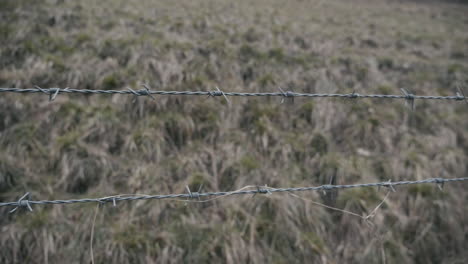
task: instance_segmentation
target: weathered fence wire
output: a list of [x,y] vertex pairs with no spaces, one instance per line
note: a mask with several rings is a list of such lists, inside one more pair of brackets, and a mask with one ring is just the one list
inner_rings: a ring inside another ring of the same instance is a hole
[[[187,193],[160,195],[122,195],[110,196],[99,198],[90,198],[63,200],[30,200],[30,194],[26,193],[17,201],[12,202],[0,203],[0,208],[5,206],[14,207],[10,212],[14,212],[20,208],[25,208],[32,212],[32,205],[68,205],[78,203],[97,203],[101,204],[112,203],[115,207],[117,202],[126,201],[161,199],[178,199],[182,198],[189,199],[197,199],[203,202],[202,198],[228,196],[233,195],[270,194],[280,192],[325,191],[323,192],[339,189],[359,188],[368,187],[386,187],[395,192],[395,186],[403,185],[424,184],[437,184],[441,190],[445,183],[468,181],[468,177],[463,178],[436,178],[414,181],[403,181],[391,182],[392,181],[383,182],[345,185],[325,185],[309,187],[275,188],[264,186],[248,186],[236,191],[212,192],[191,192],[187,186]],[[246,188],[251,188],[246,190]]]
[[333,93],[300,93],[289,91],[286,92],[279,88],[279,92],[225,92],[219,89],[212,91],[173,91],[151,90],[147,85],[143,85],[144,89],[134,90],[130,88],[127,90],[96,90],[86,89],[54,88],[42,88],[38,86],[24,89],[18,88],[0,88],[0,92],[21,93],[25,94],[32,93],[43,93],[49,95],[49,100],[52,101],[60,94],[73,94],[71,93],[94,95],[98,94],[107,95],[119,94],[120,95],[147,96],[155,99],[154,95],[177,96],[222,96],[226,99],[231,96],[246,97],[276,97],[289,98],[301,97],[314,98],[342,98],[361,99],[365,98],[380,99],[402,99],[406,100],[413,106],[415,100],[436,100],[459,101],[464,101],[468,103],[468,99],[464,94],[462,90],[458,89],[454,96],[422,95],[415,95],[409,92],[405,89],[401,89],[403,93],[400,95],[374,94],[360,94],[355,92],[347,94]]

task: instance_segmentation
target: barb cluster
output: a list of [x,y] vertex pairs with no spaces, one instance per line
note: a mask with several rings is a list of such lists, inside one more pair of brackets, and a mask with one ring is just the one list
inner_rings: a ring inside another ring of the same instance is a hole
[[89,89],[51,88],[41,88],[37,86],[33,88],[19,89],[21,88],[0,88],[0,92],[23,93],[43,93],[49,95],[49,100],[52,101],[61,93],[93,94],[99,94],[110,95],[114,94],[140,96],[148,96],[154,99],[153,95],[163,95],[208,96],[212,97],[219,96],[223,96],[229,103],[228,96],[261,97],[282,97],[282,102],[287,98],[293,99],[296,97],[323,98],[346,98],[357,99],[362,98],[385,99],[403,99],[407,101],[413,109],[415,100],[445,100],[464,101],[468,103],[468,99],[464,94],[462,90],[458,89],[454,96],[417,95],[415,95],[404,89],[402,89],[403,94],[399,95],[373,94],[361,94],[354,92],[349,94],[329,93],[298,93],[290,91],[285,92],[280,87],[278,92],[225,92],[216,87],[216,90],[212,91],[173,91],[151,90],[147,85],[143,85],[144,89],[136,90],[128,88],[128,90],[93,90]]
[[258,186],[245,190],[245,188],[237,191],[211,192],[191,192],[189,188],[187,188],[188,193],[160,195],[120,195],[97,198],[71,199],[69,200],[29,200],[29,193],[27,193],[15,202],[0,203],[0,207],[6,207],[4,206],[15,207],[9,212],[14,212],[22,207],[32,211],[31,205],[55,205],[59,204],[66,205],[78,203],[97,203],[101,204],[112,203],[115,207],[117,202],[124,201],[146,200],[157,199],[178,199],[182,198],[189,199],[195,199],[202,200],[202,198],[217,197],[235,195],[266,194],[270,194],[278,192],[291,192],[314,191],[322,191],[324,192],[337,189],[362,188],[365,187],[386,187],[395,192],[395,186],[403,185],[422,184],[437,184],[441,190],[443,187],[444,183],[468,181],[468,177],[464,178],[452,178],[448,179],[444,178],[435,178],[416,181],[403,181],[393,182],[389,181],[385,182],[370,183],[346,185],[326,185],[311,187],[274,188],[263,186],[262,187]]

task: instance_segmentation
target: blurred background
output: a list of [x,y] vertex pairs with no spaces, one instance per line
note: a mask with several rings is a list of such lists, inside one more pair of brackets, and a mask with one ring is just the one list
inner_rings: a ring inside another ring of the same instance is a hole
[[[187,185],[193,191],[230,191],[250,185],[289,187],[424,179],[438,177],[466,177],[468,168],[468,106],[461,101],[416,101],[414,112],[401,100],[297,99],[281,104],[281,98],[230,97],[231,106],[221,97],[156,96],[155,102],[147,97],[61,94],[51,103],[45,94],[1,94],[0,98],[0,202],[16,200],[28,190],[34,199],[66,199],[128,194],[157,194],[184,193]],[[30,88],[34,86],[89,89],[137,90],[145,82],[154,90],[214,91],[218,85],[224,91],[277,92],[279,87],[286,91],[320,93],[401,94],[400,87],[419,95],[454,95],[457,84],[466,90],[468,63],[468,6],[465,1],[319,0],[286,1],[274,0],[195,0],[191,1],[149,0],[2,0],[0,4],[0,87]],[[369,224],[354,215],[325,208],[318,203],[366,216],[384,199],[389,190],[368,188],[343,190],[323,194],[315,192],[227,197],[204,203],[193,203],[170,200],[126,202],[96,208],[96,204],[80,204],[65,206],[35,206],[32,213],[22,210],[8,215],[9,208],[0,207],[0,263],[283,263],[467,263],[468,221],[466,183],[447,185],[442,192],[433,185],[401,186],[388,196]],[[93,222],[93,259],[90,254]]]

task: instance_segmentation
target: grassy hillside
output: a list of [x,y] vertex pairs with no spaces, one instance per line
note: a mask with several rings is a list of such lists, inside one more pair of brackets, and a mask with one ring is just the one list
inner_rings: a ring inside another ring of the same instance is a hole
[[[0,201],[12,201],[30,190],[33,199],[58,199],[96,197],[120,194],[163,194],[184,192],[187,185],[194,191],[203,186],[203,191],[234,190],[251,184],[285,187],[337,184],[440,177],[466,177],[468,170],[468,106],[462,102],[416,101],[416,110],[412,111],[401,101],[376,100],[296,99],[294,103],[280,103],[279,98],[232,98],[229,107],[223,98],[179,97],[133,98],[129,96],[59,95],[53,103],[43,94],[26,95],[2,93],[0,97]],[[322,92],[399,94],[402,87],[416,94],[453,95],[457,83],[466,87],[468,66],[468,5],[438,1],[360,1],[200,0],[193,1],[145,0],[34,0],[0,1],[0,87],[67,87],[87,89],[138,89],[141,82],[159,90],[215,90],[216,85],[227,91],[278,91],[277,87],[298,92]],[[101,206],[97,212],[94,230],[94,263],[463,263],[468,259],[466,247],[468,241],[467,184],[445,186],[443,193],[433,186],[401,187],[389,195],[369,225],[359,217],[327,209],[316,204],[321,203],[366,216],[383,200],[388,190],[354,189],[324,194],[314,193],[259,195],[252,197],[228,197],[205,203],[191,203],[176,201],[142,201]],[[33,214],[23,211],[8,215],[8,208],[0,208],[0,263],[90,263],[91,231],[97,205],[82,204],[66,206],[35,206]]]

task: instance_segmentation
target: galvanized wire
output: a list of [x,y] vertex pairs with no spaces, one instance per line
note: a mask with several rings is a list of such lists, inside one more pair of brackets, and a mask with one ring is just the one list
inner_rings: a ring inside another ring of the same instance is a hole
[[37,86],[33,88],[22,89],[20,88],[0,88],[0,92],[23,93],[43,93],[49,95],[49,100],[54,100],[56,96],[63,93],[68,94],[74,93],[81,94],[99,94],[110,95],[114,94],[140,96],[149,96],[154,99],[153,95],[161,95],[196,96],[223,96],[227,99],[228,96],[259,97],[275,97],[292,98],[297,97],[320,98],[350,98],[354,99],[361,98],[386,99],[404,99],[413,102],[416,100],[445,100],[464,101],[468,102],[468,99],[460,89],[454,96],[417,95],[415,95],[402,88],[403,94],[399,95],[373,94],[361,94],[353,92],[348,94],[330,93],[298,93],[290,91],[284,92],[281,88],[279,92],[226,92],[222,91],[218,88],[214,91],[162,91],[150,90],[148,86],[144,85],[145,89],[135,90],[128,88],[128,90],[102,90],[58,88],[41,88]]
[[266,194],[270,194],[278,192],[291,192],[314,191],[329,191],[339,189],[359,188],[368,187],[386,187],[394,191],[395,191],[394,187],[401,185],[424,184],[437,184],[441,190],[445,182],[446,183],[468,181],[468,177],[463,178],[451,178],[447,179],[443,178],[436,178],[414,181],[382,182],[345,185],[326,185],[310,187],[275,188],[264,186],[257,186],[248,190],[243,189],[236,191],[212,192],[192,192],[187,188],[187,193],[161,195],[122,195],[110,196],[99,198],[90,198],[63,200],[29,200],[30,196],[28,192],[17,201],[13,202],[0,203],[0,207],[6,207],[4,206],[15,207],[9,212],[13,212],[22,207],[32,211],[32,205],[66,205],[78,203],[98,203],[100,204],[111,203],[115,206],[117,202],[124,201],[149,200],[152,199],[179,199],[183,198],[188,199],[199,199],[203,198],[235,195]]

